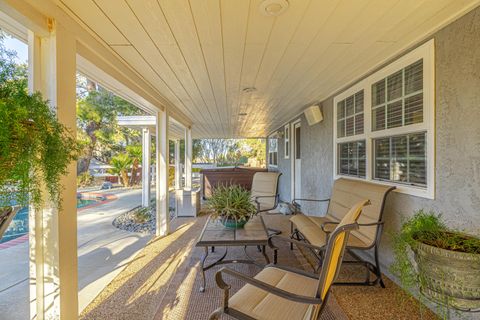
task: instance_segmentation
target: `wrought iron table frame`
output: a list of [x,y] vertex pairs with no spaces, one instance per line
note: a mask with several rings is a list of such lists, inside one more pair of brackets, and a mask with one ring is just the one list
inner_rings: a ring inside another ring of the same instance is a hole
[[[204,252],[201,258],[200,265],[202,276],[202,285],[199,291],[204,292],[206,285],[206,279],[205,272],[215,266],[221,264],[238,263],[253,264],[262,268],[271,262],[266,253],[266,246],[270,245],[268,239],[269,238],[268,231],[261,215],[256,215],[246,224],[244,228],[236,229],[225,228],[220,221],[214,221],[209,217],[196,243],[196,247],[204,247]],[[228,252],[228,247],[244,247],[244,252],[248,259],[238,259],[224,260]],[[254,246],[259,248],[266,262],[265,265],[258,263],[248,255],[247,250],[248,246]],[[207,265],[204,265],[209,254],[209,248],[210,246],[213,253],[216,247],[225,247],[224,253],[215,261]]]

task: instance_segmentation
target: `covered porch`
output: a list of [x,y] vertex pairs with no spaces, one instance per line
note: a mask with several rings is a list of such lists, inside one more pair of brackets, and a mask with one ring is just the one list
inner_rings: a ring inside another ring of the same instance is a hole
[[[150,176],[155,176],[156,221],[155,236],[87,307],[79,311],[77,231],[75,162],[63,178],[62,207],[58,213],[47,204],[41,211],[30,211],[29,257],[30,319],[204,319],[222,303],[222,291],[215,286],[214,269],[207,272],[207,290],[201,294],[198,267],[202,252],[194,247],[208,216],[171,219],[168,196],[169,141],[175,141],[175,189],[192,190],[193,138],[266,138],[268,171],[281,172],[278,190],[279,202],[289,203],[298,198],[330,199],[334,182],[340,178],[396,187],[385,203],[384,226],[380,248],[380,260],[387,287],[336,287],[320,319],[436,319],[433,304],[405,293],[388,267],[394,262],[391,234],[399,230],[404,220],[420,209],[439,211],[451,226],[478,236],[480,221],[477,211],[480,197],[479,181],[480,97],[480,9],[478,0],[396,1],[248,0],[191,1],[35,0],[0,0],[0,24],[6,30],[29,44],[29,91],[40,91],[56,111],[59,120],[75,133],[76,117],[75,75],[78,71],[145,111],[150,116],[121,119],[119,124],[143,131],[143,206],[150,205]],[[280,263],[309,270],[316,262],[309,251],[280,246]],[[266,223],[290,236],[289,218],[276,209],[265,216]],[[304,204],[301,211],[308,216],[322,216],[326,212],[324,207]],[[349,266],[341,270],[340,278],[347,279],[358,276],[358,270]],[[234,265],[240,271],[253,276],[261,270],[256,266]],[[154,175],[151,174],[150,152],[151,136],[155,136]],[[479,313],[452,313],[447,316],[474,319]],[[179,140],[185,140],[185,160],[180,159]],[[228,253],[234,257],[244,253],[237,248]],[[254,260],[262,257],[254,248],[250,248]],[[244,286],[239,280],[233,284],[233,292]],[[373,252],[364,252],[364,258],[373,260]]]

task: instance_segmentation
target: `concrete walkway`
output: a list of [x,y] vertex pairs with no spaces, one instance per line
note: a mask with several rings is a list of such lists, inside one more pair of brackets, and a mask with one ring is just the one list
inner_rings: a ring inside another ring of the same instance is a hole
[[[78,244],[79,312],[85,308],[110,281],[120,272],[139,250],[145,246],[151,236],[123,231],[112,226],[112,222],[115,217],[132,208],[141,204],[141,189],[100,192],[106,194],[114,194],[118,199],[102,205],[80,211],[78,215]],[[29,319],[28,250],[28,242],[26,242],[0,251],[0,320],[22,320]]]

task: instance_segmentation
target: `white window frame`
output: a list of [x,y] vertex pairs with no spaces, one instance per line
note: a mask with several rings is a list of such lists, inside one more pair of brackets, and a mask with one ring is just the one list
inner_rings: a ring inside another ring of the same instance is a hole
[[290,157],[291,142],[290,136],[291,138],[291,133],[290,124],[286,124],[284,127],[284,159],[289,159]]
[[[278,166],[278,139],[276,135],[272,135],[268,137],[268,167],[270,167],[277,168]],[[277,150],[272,152],[270,149],[270,141],[272,140],[276,140],[277,148]],[[276,160],[277,158],[277,163],[275,164],[270,164],[270,160],[272,156],[272,153],[277,153],[277,155]]]
[[[435,71],[434,40],[432,39],[359,82],[338,95],[334,98],[333,103],[334,114],[333,121],[333,175],[336,180],[341,177],[352,179],[367,181],[375,183],[396,186],[396,192],[403,193],[430,199],[435,199]],[[372,131],[371,122],[372,112],[371,89],[373,84],[386,77],[410,65],[419,60],[423,58],[423,122],[406,126],[398,127],[376,131]],[[425,131],[427,141],[426,148],[427,164],[426,162],[427,187],[411,186],[399,183],[375,180],[373,177],[373,161],[374,157],[373,140],[379,138],[418,132]],[[341,138],[337,138],[337,103],[363,89],[364,91],[364,133],[362,134]],[[365,140],[366,144],[366,178],[361,178],[338,174],[337,152],[339,143],[356,141],[359,140]]]

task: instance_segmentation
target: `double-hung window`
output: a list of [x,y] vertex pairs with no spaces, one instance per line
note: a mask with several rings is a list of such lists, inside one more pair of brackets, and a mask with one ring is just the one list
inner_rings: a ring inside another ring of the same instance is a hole
[[278,166],[278,140],[277,138],[272,136],[268,138],[269,147],[268,150],[268,162],[269,166],[273,166],[274,167]]
[[338,95],[334,100],[334,112],[335,177],[348,176],[397,186],[397,191],[434,199],[434,76],[433,39]]
[[284,159],[289,159],[290,147],[290,124],[288,124],[284,126]]

